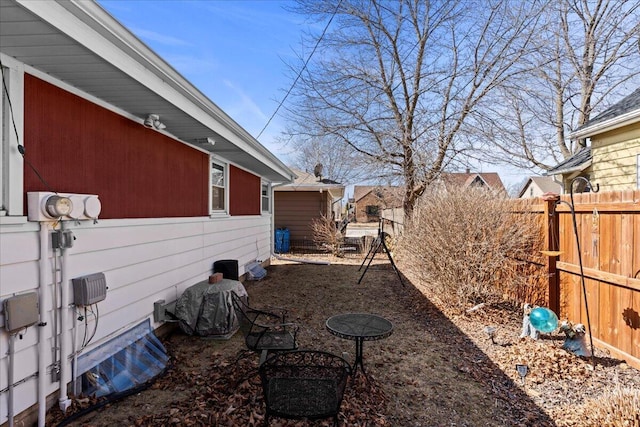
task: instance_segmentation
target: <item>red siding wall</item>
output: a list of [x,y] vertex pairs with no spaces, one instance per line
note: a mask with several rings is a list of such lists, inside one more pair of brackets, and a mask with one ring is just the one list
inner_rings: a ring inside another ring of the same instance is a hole
[[[25,132],[24,137],[25,157],[39,172],[51,188],[46,187],[26,163],[24,174],[25,198],[28,191],[54,191],[71,193],[98,194],[102,203],[101,218],[131,218],[208,216],[209,156],[150,129],[32,76],[25,75]],[[259,204],[259,187],[256,198]]]
[[257,176],[236,167],[231,166],[229,173],[230,178],[229,189],[230,198],[229,215],[259,215],[261,212],[261,179]]

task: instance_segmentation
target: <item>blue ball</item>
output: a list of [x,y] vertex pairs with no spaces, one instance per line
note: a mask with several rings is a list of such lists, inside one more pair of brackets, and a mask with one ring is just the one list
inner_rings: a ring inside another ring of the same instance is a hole
[[558,319],[555,313],[551,310],[545,307],[536,307],[530,312],[529,319],[532,326],[539,331],[544,333],[548,333],[552,332],[557,329],[558,325]]

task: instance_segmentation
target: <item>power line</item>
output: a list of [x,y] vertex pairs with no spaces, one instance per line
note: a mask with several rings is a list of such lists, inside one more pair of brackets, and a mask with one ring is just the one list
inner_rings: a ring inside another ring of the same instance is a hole
[[333,12],[322,33],[318,39],[313,49],[305,61],[302,68],[298,73],[294,81],[277,107],[265,125],[259,133],[256,138],[257,139],[259,138],[269,125],[280,109],[286,100],[300,78],[302,73],[306,68],[311,58],[317,49],[321,41],[325,35],[331,23],[338,11],[341,5],[342,0],[340,0],[336,8]]

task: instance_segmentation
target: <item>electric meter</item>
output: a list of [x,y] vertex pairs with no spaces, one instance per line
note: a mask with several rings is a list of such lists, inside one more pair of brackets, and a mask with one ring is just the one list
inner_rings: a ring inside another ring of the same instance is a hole
[[73,208],[73,204],[70,198],[57,195],[53,195],[48,197],[45,203],[45,210],[48,215],[54,218],[58,218],[69,215]]

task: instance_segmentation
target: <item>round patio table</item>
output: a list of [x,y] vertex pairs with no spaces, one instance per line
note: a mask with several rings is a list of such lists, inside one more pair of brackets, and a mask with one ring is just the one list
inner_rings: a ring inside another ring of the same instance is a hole
[[393,331],[393,326],[390,321],[378,315],[366,313],[348,313],[331,316],[326,322],[326,327],[329,332],[334,335],[344,339],[354,340],[356,343],[356,357],[353,368],[354,374],[359,366],[366,376],[363,363],[363,342],[383,339],[391,335]]

